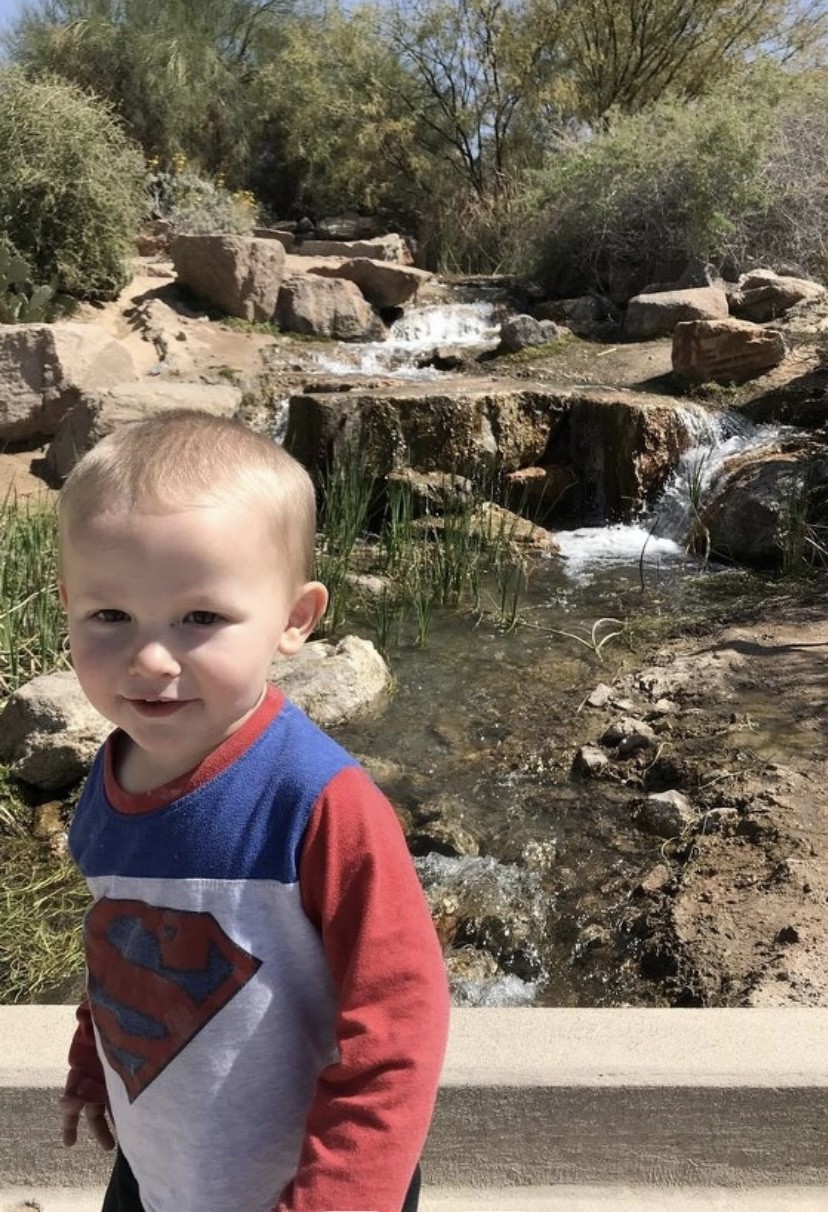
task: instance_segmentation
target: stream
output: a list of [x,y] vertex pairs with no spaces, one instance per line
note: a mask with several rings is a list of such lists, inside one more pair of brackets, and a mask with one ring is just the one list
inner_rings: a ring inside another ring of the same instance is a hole
[[[423,883],[448,881],[442,898],[462,899],[468,881],[497,879],[499,896],[521,912],[543,916],[542,945],[517,951],[494,973],[454,968],[454,1001],[475,1005],[609,1006],[658,1004],[656,991],[643,983],[635,953],[620,926],[637,883],[662,860],[662,840],[642,834],[630,817],[630,791],[617,783],[578,781],[571,776],[573,754],[594,724],[581,711],[586,695],[636,660],[621,626],[599,620],[626,620],[637,612],[676,611],[686,597],[699,593],[700,571],[711,577],[717,571],[684,552],[694,494],[707,492],[725,460],[740,452],[773,443],[779,429],[753,426],[734,414],[717,414],[677,402],[694,439],[654,509],[629,524],[555,531],[561,558],[539,559],[533,567],[514,630],[451,611],[435,611],[425,651],[404,639],[389,652],[397,690],[382,715],[334,730],[338,739],[361,758],[395,804],[417,820],[428,805],[446,806],[475,842],[469,853],[457,859],[423,851],[416,859]],[[320,374],[342,376],[377,375],[436,379],[440,372],[416,365],[420,357],[437,345],[496,346],[499,332],[494,304],[480,301],[413,310],[394,326],[387,342],[360,346],[344,345],[308,366]],[[595,639],[620,631],[595,652]],[[286,413],[277,418],[276,433],[284,432]]]

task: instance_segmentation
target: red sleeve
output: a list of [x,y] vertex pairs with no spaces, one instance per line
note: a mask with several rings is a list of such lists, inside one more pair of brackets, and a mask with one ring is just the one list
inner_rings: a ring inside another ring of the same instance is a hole
[[106,1103],[107,1099],[103,1070],[97,1051],[88,1001],[85,997],[78,1007],[76,1014],[78,1024],[69,1051],[69,1070],[64,1093],[81,1099],[85,1102]]
[[399,1212],[421,1152],[433,1110],[448,1031],[449,1005],[445,966],[429,911],[396,816],[387,800],[360,768],[346,768],[337,775],[314,807],[304,844],[299,873],[303,907],[318,929],[339,995],[336,1029],[339,1060],[322,1071],[306,1124],[305,1139],[296,1176],[283,1193],[276,1212],[319,1212],[330,1209]]

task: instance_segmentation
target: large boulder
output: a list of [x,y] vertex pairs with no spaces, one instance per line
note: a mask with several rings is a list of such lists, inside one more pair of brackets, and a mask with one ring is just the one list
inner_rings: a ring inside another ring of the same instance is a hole
[[285,270],[285,249],[278,240],[223,234],[179,235],[172,243],[171,254],[179,283],[201,299],[228,314],[253,322],[268,322],[272,320]]
[[624,319],[624,333],[630,340],[647,340],[672,334],[678,322],[696,319],[711,319],[726,318],[729,313],[726,292],[717,286],[636,295],[630,299]]
[[269,677],[293,701],[323,728],[337,726],[377,708],[387,699],[392,682],[390,671],[384,659],[370,641],[349,635],[336,645],[322,641],[307,643],[293,658],[276,657],[271,666]]
[[376,339],[385,334],[384,326],[355,283],[339,278],[326,278],[313,274],[297,274],[289,276],[282,284],[274,317],[282,329],[289,332],[348,341]]
[[87,702],[73,671],[60,671],[36,677],[11,695],[0,717],[0,760],[7,764],[12,774],[23,781],[44,790],[57,790],[72,785],[85,776],[95,754],[113,726]]
[[798,303],[804,301],[813,302],[825,296],[825,287],[811,280],[785,275],[779,275],[768,268],[749,272],[740,278],[737,290],[730,295],[730,311],[739,318],[757,323],[765,323],[783,315]]
[[411,265],[413,260],[410,249],[405,239],[397,233],[390,233],[370,239],[355,241],[305,239],[297,243],[293,251],[299,255],[319,257],[335,256],[349,258],[367,258],[379,261],[392,262],[402,265]]
[[340,262],[323,263],[310,268],[310,272],[321,276],[344,279],[355,283],[365,298],[375,307],[381,310],[400,307],[412,300],[422,286],[431,280],[433,275],[427,271],[404,265],[358,257]]
[[689,381],[700,383],[713,382],[721,384],[742,383],[754,378],[781,363],[787,354],[785,341],[778,331],[738,319],[729,318],[716,320],[696,320],[680,322],[676,327],[673,335],[672,362],[674,372]]
[[97,326],[75,323],[0,325],[0,443],[14,442],[53,436],[63,417],[83,392],[101,390],[136,378],[136,369],[131,355],[122,344]]
[[539,320],[550,320],[563,324],[574,334],[583,338],[602,337],[616,329],[619,322],[619,313],[609,299],[596,293],[567,299],[543,301],[534,308],[535,317]]
[[241,406],[242,390],[229,384],[211,385],[195,382],[145,382],[117,386],[106,392],[82,396],[62,420],[45,456],[46,471],[51,483],[60,484],[83,455],[105,436],[123,424],[148,418],[173,408],[179,408],[206,411],[222,417],[233,417]]
[[809,534],[821,534],[828,523],[828,449],[812,446],[805,450],[755,450],[735,457],[728,461],[716,483],[710,503],[702,510],[701,521],[707,532],[711,552],[739,563],[759,567],[795,567],[803,557],[808,558],[812,553],[808,540]]

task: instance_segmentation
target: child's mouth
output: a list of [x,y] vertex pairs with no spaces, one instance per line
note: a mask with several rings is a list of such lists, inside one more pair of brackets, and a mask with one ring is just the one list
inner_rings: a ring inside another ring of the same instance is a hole
[[186,706],[190,700],[165,700],[129,699],[130,706],[140,715],[152,718],[161,718],[173,715]]

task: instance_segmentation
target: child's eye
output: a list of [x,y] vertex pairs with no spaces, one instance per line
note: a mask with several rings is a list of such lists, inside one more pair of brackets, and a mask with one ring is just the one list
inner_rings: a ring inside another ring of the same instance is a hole
[[217,612],[202,610],[195,610],[190,612],[185,616],[184,621],[190,623],[201,626],[208,626],[213,625],[222,618]]
[[104,608],[97,611],[91,616],[94,620],[106,623],[120,623],[129,621],[129,617],[126,612],[113,608]]

